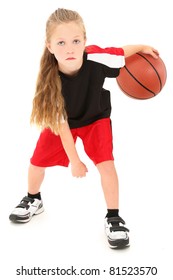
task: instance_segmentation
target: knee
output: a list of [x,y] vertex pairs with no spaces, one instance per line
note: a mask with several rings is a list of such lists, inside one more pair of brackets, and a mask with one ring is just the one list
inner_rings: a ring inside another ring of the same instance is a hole
[[117,173],[116,172],[114,162],[115,161],[105,161],[103,162],[102,162],[98,164],[97,165],[98,171],[99,171],[101,175],[106,174],[108,175],[109,173],[109,175]]
[[36,166],[32,164],[29,165],[29,170],[32,171],[39,173],[45,173],[45,167],[42,167]]

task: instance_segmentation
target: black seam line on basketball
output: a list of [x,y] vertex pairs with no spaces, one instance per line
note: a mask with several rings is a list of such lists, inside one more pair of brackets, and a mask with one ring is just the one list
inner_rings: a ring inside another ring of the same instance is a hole
[[134,78],[135,81],[136,79],[137,83],[138,83],[144,88],[155,96],[156,94],[152,91],[146,87],[137,79],[135,77],[128,69],[125,65],[124,67],[130,75],[130,76]]
[[[127,92],[123,89],[124,93],[128,95],[130,97],[134,98],[135,99],[139,99],[137,100],[141,99],[139,100],[144,100],[152,98],[152,96],[144,98],[140,97],[135,97]],[[117,82],[120,88],[121,88],[120,84],[117,79]]]
[[156,73],[158,77],[160,84],[160,92],[162,89],[162,82],[160,77],[159,74],[156,69],[148,59],[140,53],[138,53],[136,54],[140,56],[147,61],[152,67]]

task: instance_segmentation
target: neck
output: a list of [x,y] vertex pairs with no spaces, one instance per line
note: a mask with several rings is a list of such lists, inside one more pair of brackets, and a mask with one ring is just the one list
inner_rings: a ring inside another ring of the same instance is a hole
[[78,65],[74,65],[76,66],[69,68],[71,67],[67,67],[65,66],[60,64],[58,65],[59,71],[67,75],[73,76],[73,75],[77,74],[80,69],[82,65],[83,61],[81,61]]

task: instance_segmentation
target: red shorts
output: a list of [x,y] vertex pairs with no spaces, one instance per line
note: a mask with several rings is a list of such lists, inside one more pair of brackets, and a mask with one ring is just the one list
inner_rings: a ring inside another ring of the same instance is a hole
[[[94,163],[95,164],[105,161],[110,160],[114,160],[112,152],[113,152],[112,135],[111,121],[110,118],[101,119],[89,125],[83,127],[72,129],[70,130],[76,143],[77,137],[81,138],[83,142],[85,152]],[[42,167],[47,167],[54,166],[58,165],[67,167],[69,164],[69,160],[65,151],[62,144],[60,137],[52,133],[50,129],[44,129],[41,133],[36,146],[35,150],[31,159],[31,164]]]

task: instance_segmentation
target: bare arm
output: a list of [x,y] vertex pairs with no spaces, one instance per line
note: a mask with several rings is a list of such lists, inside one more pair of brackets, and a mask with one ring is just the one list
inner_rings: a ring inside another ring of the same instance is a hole
[[146,54],[150,54],[152,56],[157,59],[159,55],[159,52],[154,48],[150,46],[146,45],[129,45],[121,47],[123,48],[125,57],[131,56],[132,55],[138,52],[141,52]]
[[87,168],[84,163],[82,163],[78,155],[73,138],[69,126],[67,122],[63,122],[65,123],[62,123],[59,131],[59,135],[61,139],[64,149],[69,159],[71,164],[71,168],[72,174],[74,177],[82,177],[86,176]]

